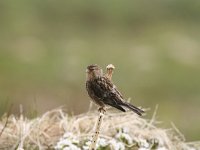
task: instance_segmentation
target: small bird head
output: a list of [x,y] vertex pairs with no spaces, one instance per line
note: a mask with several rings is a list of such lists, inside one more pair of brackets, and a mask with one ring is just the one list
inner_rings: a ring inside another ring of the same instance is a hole
[[103,71],[102,70],[98,65],[94,64],[93,65],[89,65],[86,70],[87,79],[89,80],[94,79],[98,77],[103,75]]

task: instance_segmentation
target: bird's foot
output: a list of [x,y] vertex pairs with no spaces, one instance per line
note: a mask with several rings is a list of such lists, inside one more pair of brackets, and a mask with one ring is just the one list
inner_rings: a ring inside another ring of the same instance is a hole
[[106,111],[104,107],[99,107],[98,110],[99,112],[105,114]]

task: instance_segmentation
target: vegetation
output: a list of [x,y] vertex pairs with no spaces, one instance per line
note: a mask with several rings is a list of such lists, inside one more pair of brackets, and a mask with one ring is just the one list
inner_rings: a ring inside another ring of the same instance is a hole
[[[87,112],[87,113],[74,116],[69,115],[59,108],[51,111],[47,112],[40,117],[31,120],[26,118],[22,114],[18,117],[11,115],[9,118],[5,117],[3,119],[0,123],[0,132],[4,127],[4,129],[0,136],[0,149],[17,149],[21,150],[26,149],[46,149],[69,150],[88,150],[89,148],[91,137],[93,135],[94,125],[96,121],[97,117],[97,112]],[[143,150],[154,150],[152,149],[161,150],[182,150],[180,149],[189,150],[200,150],[200,142],[191,142],[187,143],[184,139],[184,137],[176,128],[166,129],[159,128],[155,125],[159,122],[155,120],[155,112],[151,120],[146,120],[136,115],[132,112],[120,113],[109,112],[108,111],[106,115],[103,122],[100,135],[100,138],[97,145],[97,150],[132,150],[136,149]]]

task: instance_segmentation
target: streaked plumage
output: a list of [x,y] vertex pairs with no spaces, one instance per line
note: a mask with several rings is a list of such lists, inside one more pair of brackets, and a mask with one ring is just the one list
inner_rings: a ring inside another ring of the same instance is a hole
[[125,101],[121,93],[117,90],[116,86],[112,83],[112,81],[105,76],[104,77],[103,72],[101,68],[97,65],[90,65],[89,67],[88,65],[86,72],[87,72],[86,87],[88,94],[93,101],[95,103],[102,108],[103,108],[107,105],[109,105],[118,109],[124,112],[127,111],[122,107],[126,107],[133,111],[139,115],[143,115],[142,114],[144,111],[140,109]]

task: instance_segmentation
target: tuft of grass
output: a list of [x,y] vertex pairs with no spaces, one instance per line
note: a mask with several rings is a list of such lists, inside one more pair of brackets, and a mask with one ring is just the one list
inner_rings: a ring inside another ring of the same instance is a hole
[[[85,149],[85,150],[89,148],[90,141],[93,134],[94,126],[98,113],[92,111],[79,115],[71,116],[64,112],[63,109],[58,108],[47,112],[41,116],[34,119],[29,119],[21,114],[19,118],[11,114],[9,117],[3,116],[0,122],[0,132],[3,128],[4,130],[0,137],[0,149],[71,149],[78,150]],[[122,149],[130,150],[139,149],[148,150],[152,149],[165,150],[181,149],[188,150],[196,150],[200,149],[200,142],[186,142],[183,137],[181,133],[177,132],[177,129],[172,127],[171,129],[164,129],[156,127],[157,122],[154,115],[151,119],[145,119],[138,116],[131,112],[122,113],[120,112],[109,112],[105,115],[100,134],[100,138],[97,145],[97,150],[124,150]]]

